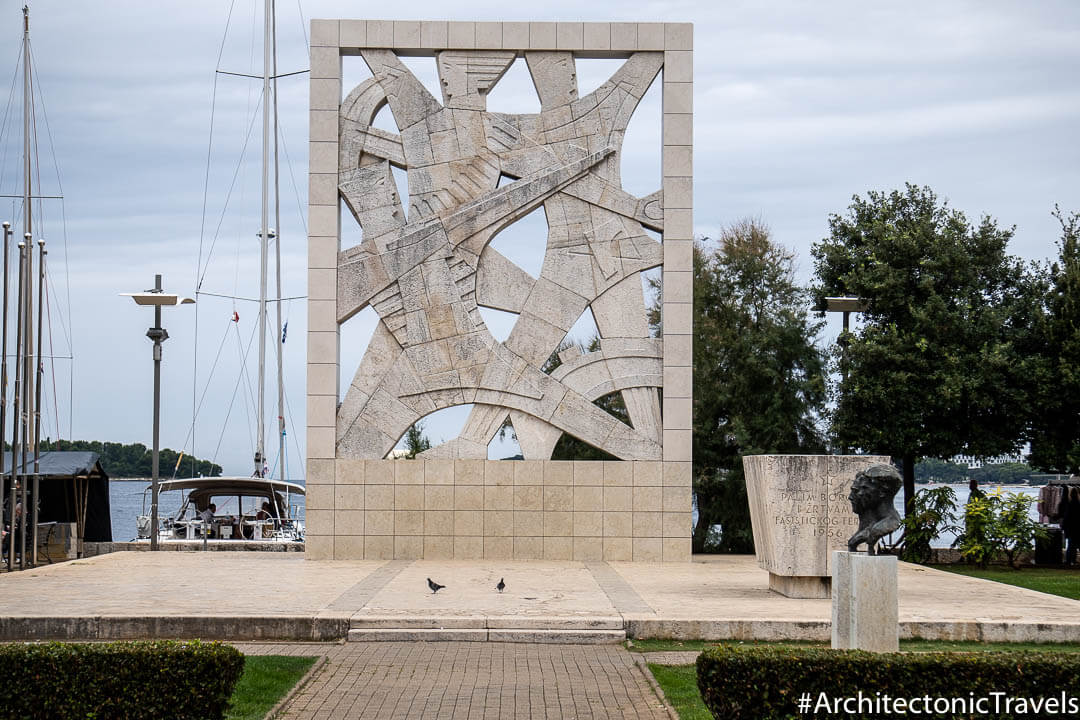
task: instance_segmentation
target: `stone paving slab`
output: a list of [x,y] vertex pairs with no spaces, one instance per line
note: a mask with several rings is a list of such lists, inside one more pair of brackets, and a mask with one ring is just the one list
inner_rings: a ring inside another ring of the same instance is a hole
[[553,645],[451,642],[439,643],[359,642],[340,645],[310,644],[236,644],[245,654],[325,655],[328,661],[280,712],[278,718],[301,720],[324,719],[359,720],[369,718],[383,720],[426,718],[477,720],[492,718],[542,719],[547,718],[637,718],[668,720],[673,716],[651,687],[644,670],[623,647],[603,645]]
[[[521,561],[415,561],[396,575],[381,592],[362,608],[354,617],[369,615],[392,616],[464,615],[475,616],[545,616],[576,617],[609,616],[618,614],[586,564],[577,562]],[[447,587],[435,593],[429,592],[426,582],[428,577]],[[501,578],[506,582],[506,588],[501,594],[494,589]]]
[[[625,629],[629,636],[712,639],[829,639],[830,607],[829,600],[795,600],[768,591],[768,576],[750,556],[696,557],[695,562],[669,564],[520,561],[309,561],[290,553],[163,553],[116,553],[0,576],[0,640],[150,637],[194,637],[232,639],[326,640],[344,638],[352,627],[406,627],[454,627],[508,630],[539,629]],[[899,572],[901,638],[1080,642],[1080,601],[902,563]],[[433,595],[426,586],[427,576],[448,587]],[[506,579],[505,593],[494,590],[500,577]]]

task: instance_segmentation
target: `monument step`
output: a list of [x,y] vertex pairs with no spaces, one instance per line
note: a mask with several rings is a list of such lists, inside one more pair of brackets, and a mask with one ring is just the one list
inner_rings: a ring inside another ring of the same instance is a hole
[[377,629],[352,629],[348,631],[348,642],[448,642],[465,641],[482,642],[488,640],[488,631],[484,629],[469,629],[459,628],[453,629],[403,628],[381,628]]
[[585,617],[569,616],[492,616],[478,615],[422,616],[378,615],[354,615],[350,621],[350,629],[446,629],[583,630],[624,630],[623,618],[616,616]]
[[624,630],[574,630],[552,629],[490,629],[488,641],[494,642],[588,644],[615,644],[624,642],[627,638]]
[[351,629],[348,634],[348,642],[459,642],[464,641],[569,644],[616,644],[627,640],[624,630],[580,630],[520,628],[492,629],[440,628],[368,628],[364,629]]

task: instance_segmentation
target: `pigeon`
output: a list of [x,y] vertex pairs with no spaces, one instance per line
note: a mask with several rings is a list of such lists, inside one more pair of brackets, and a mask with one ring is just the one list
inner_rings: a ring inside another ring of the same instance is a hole
[[506,586],[504,581],[505,580],[501,578],[499,582],[496,586],[497,592],[502,593]]
[[446,586],[439,584],[427,577],[427,583],[433,594],[437,593],[441,589],[442,589]]

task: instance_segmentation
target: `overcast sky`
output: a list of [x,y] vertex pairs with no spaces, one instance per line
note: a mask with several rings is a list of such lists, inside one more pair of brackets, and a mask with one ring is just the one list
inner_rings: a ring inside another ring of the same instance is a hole
[[[1080,3],[1069,0],[1035,2],[608,2],[413,2],[394,5],[303,0],[304,21],[317,17],[479,20],[683,21],[695,22],[695,228],[703,236],[747,215],[763,218],[778,241],[797,251],[803,280],[811,271],[810,246],[826,235],[828,214],[845,210],[853,193],[927,184],[974,220],[984,213],[1017,230],[1011,251],[1028,259],[1050,259],[1058,234],[1052,206],[1080,211]],[[215,76],[213,71],[261,72],[261,2],[236,0],[230,21],[228,4],[219,0],[78,2],[41,0],[31,3],[32,49],[44,111],[38,110],[41,194],[58,195],[57,166],[65,202],[43,201],[42,229],[50,247],[52,345],[58,358],[55,378],[46,375],[45,436],[151,443],[152,346],[144,336],[153,314],[118,294],[150,288],[154,272],[163,272],[167,291],[193,294],[199,255],[212,258],[202,291],[257,297],[258,159],[258,123],[243,156],[245,137],[259,102],[259,83],[231,76]],[[203,296],[198,307],[198,382],[193,392],[195,312],[191,306],[166,310],[162,446],[191,449],[191,411],[222,348],[199,418],[195,452],[238,474],[251,473],[253,381],[239,383],[241,350],[254,352],[255,305]],[[281,81],[279,102],[284,139],[281,192],[285,297],[305,295],[307,80],[303,75]],[[0,1],[0,78],[4,117],[0,194],[17,193],[21,136],[18,81],[22,2]],[[288,475],[301,477],[304,436],[304,303],[301,299],[283,304],[289,323],[285,352],[289,426]],[[658,105],[643,105],[624,169],[624,185],[642,195],[659,186]],[[295,1],[279,6],[279,72],[307,69],[306,34]],[[536,102],[516,68],[489,108],[511,110]],[[611,64],[580,68],[583,94],[604,79]],[[272,421],[277,415],[273,392],[268,399],[268,456],[277,463]],[[1,199],[0,219],[18,220],[18,201]],[[216,96],[216,113],[210,146],[211,100]]]

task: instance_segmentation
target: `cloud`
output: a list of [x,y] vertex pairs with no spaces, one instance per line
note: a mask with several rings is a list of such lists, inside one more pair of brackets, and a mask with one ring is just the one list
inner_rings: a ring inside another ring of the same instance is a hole
[[[367,11],[400,19],[650,21],[695,22],[695,228],[708,234],[745,215],[761,216],[800,256],[801,275],[809,275],[809,247],[826,233],[828,213],[843,211],[853,194],[915,182],[929,185],[973,218],[987,211],[1017,229],[1013,252],[1040,259],[1052,255],[1058,230],[1049,212],[1055,202],[1080,210],[1080,145],[1075,137],[1080,105],[1080,4],[1067,0],[1032,3],[912,0],[904,3],[760,1],[570,2],[525,5],[486,0],[453,6],[424,0],[374,11],[343,0],[303,1],[305,21],[313,17],[354,17]],[[248,137],[261,86],[244,78],[218,76],[213,148],[209,137],[214,71],[260,72],[259,3],[236,2],[222,52],[228,5],[212,0],[148,3],[131,0],[91,3],[38,0],[31,9],[34,56],[64,188],[72,304],[56,303],[74,333],[74,432],[77,437],[149,443],[149,316],[116,293],[144,288],[161,271],[169,288],[193,288],[200,233],[205,251],[217,235],[214,265],[203,288],[238,295],[257,295],[258,123]],[[206,454],[217,448],[229,471],[246,474],[251,467],[250,394],[242,388],[228,412],[241,372],[240,356],[254,317],[248,303],[238,302],[242,328],[230,328],[231,301],[200,299],[197,395],[201,393],[222,336],[228,336],[208,394],[195,452]],[[281,166],[285,294],[304,295],[307,281],[303,217],[306,188],[307,79],[299,75],[280,82],[280,106],[291,167]],[[191,418],[195,312],[189,307],[169,315],[163,443],[176,447],[185,441]],[[291,407],[290,468],[302,468],[305,326],[303,302],[288,304],[287,384]],[[642,193],[659,183],[655,148],[642,146],[658,136],[659,118],[643,118],[623,163],[626,185]],[[279,69],[284,72],[306,68],[305,32],[294,4],[279,3]],[[0,62],[12,62],[19,44],[18,7],[9,4],[0,23]],[[54,275],[62,294],[60,207],[45,204]],[[6,98],[15,67],[0,64],[0,90]],[[43,187],[56,186],[49,158],[41,172]],[[58,391],[59,415],[67,417],[67,393]],[[0,150],[17,163],[18,145]],[[19,173],[4,167],[4,186]],[[4,143],[20,141],[5,130]],[[5,200],[0,216],[15,207]],[[341,369],[346,384],[353,367]]]

